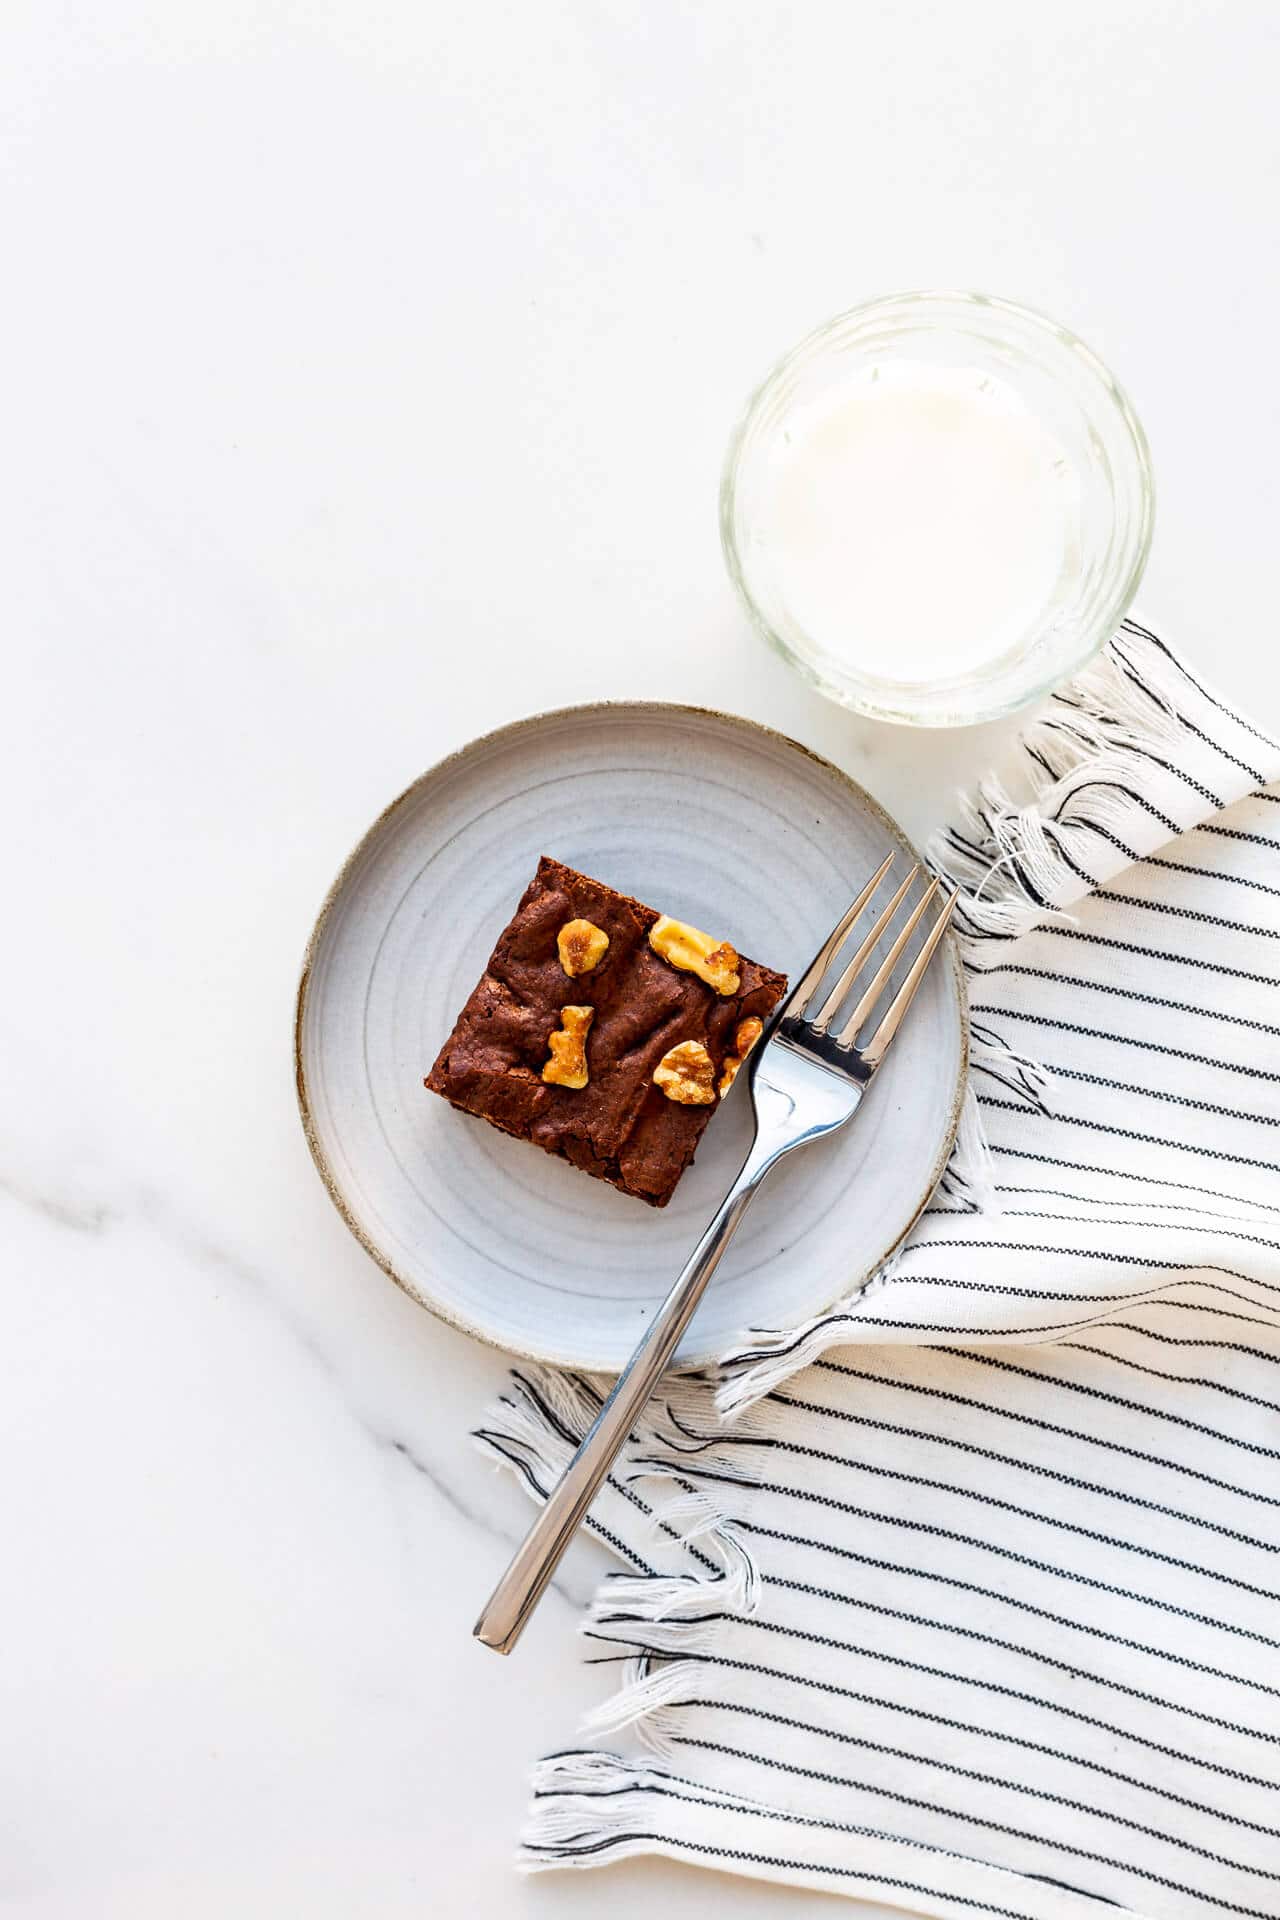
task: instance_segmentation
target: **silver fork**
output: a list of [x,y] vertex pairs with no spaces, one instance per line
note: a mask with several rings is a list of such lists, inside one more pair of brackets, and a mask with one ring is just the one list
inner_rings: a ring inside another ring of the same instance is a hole
[[483,1644],[505,1654],[513,1649],[598,1489],[670,1361],[708,1283],[754,1195],[771,1169],[786,1155],[841,1128],[854,1117],[868,1085],[882,1063],[946,929],[956,896],[951,895],[933,922],[894,997],[865,1045],[857,1043],[912,935],[939,889],[935,879],[909,914],[880,965],[836,1026],[867,963],[893,922],[920,870],[914,866],[825,994],[821,992],[826,975],[893,862],[890,855],[849,906],[774,1019],[766,1044],[757,1043],[749,1062],[749,1082],[757,1130],[741,1170],[492,1595],[473,1631]]

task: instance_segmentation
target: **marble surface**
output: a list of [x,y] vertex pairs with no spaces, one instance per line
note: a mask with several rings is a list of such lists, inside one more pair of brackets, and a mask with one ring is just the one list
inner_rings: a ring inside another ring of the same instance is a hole
[[[350,1240],[311,1169],[293,1108],[289,1028],[296,967],[312,914],[342,855],[391,794],[475,732],[547,705],[612,695],[702,700],[770,720],[844,763],[920,834],[1001,745],[1001,729],[919,737],[856,722],[813,697],[746,633],[719,564],[714,491],[726,431],[752,380],[805,327],[851,300],[903,284],[985,285],[1059,313],[1114,362],[1149,426],[1161,488],[1155,551],[1141,606],[1273,727],[1280,719],[1269,571],[1276,515],[1276,38],[1267,6],[1085,1],[1052,15],[996,0],[956,9],[759,5],[425,8],[408,0],[120,0],[112,8],[15,2],[5,13],[3,226],[7,275],[3,489],[7,662],[0,782],[5,807],[0,1491],[7,1555],[0,1654],[0,1908],[25,1920],[401,1916],[693,1916],[712,1893],[706,1876],[658,1862],[520,1881],[509,1864],[531,1757],[565,1740],[599,1688],[573,1633],[596,1563],[580,1548],[510,1664],[472,1645],[469,1625],[526,1512],[465,1441],[504,1364],[411,1306]],[[754,1884],[719,1885],[736,1914],[799,1920],[836,1904]]]

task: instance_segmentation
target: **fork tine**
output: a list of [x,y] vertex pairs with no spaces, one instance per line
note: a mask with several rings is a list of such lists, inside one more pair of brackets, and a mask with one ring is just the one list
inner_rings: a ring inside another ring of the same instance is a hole
[[852,1013],[836,1035],[837,1045],[852,1046],[859,1032],[889,981],[895,966],[917,925],[937,892],[940,882],[935,878],[911,913],[884,960],[862,995]]
[[919,868],[916,864],[895,893],[836,981],[830,993],[810,1023],[815,1036],[824,1034],[881,936],[890,924],[899,906],[919,873]]
[[873,1070],[880,1064],[906,1013],[935,951],[947,928],[957,897],[954,891],[939,913],[905,979],[863,1053],[863,1061]]
[[820,984],[827,969],[852,925],[860,915],[892,864],[894,856],[890,854],[844,913],[788,998],[787,1007],[795,1007],[802,1015],[806,1003]]

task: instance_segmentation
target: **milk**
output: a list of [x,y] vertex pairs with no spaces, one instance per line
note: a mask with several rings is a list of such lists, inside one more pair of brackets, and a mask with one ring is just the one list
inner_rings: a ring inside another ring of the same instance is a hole
[[862,674],[909,685],[937,683],[974,672],[1024,646],[1046,622],[1079,564],[1080,476],[1063,447],[1011,389],[983,370],[898,361],[857,371],[815,400],[792,403],[753,512],[753,542],[792,618],[817,647]]

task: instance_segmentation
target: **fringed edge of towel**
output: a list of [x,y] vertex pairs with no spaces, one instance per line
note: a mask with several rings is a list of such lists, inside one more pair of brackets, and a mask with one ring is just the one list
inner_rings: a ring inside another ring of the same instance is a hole
[[[644,1758],[588,1749],[567,1749],[538,1761],[517,1865],[524,1871],[589,1868],[635,1855],[659,1853],[694,1865],[715,1867],[767,1881],[871,1900],[946,1920],[972,1920],[975,1912],[1018,1920],[1093,1920],[1099,1903],[1092,1895],[882,1828],[767,1806]],[[1115,1920],[1139,1920],[1129,1909],[1106,1903]]]
[[977,972],[999,963],[1009,943],[1052,921],[1071,924],[1070,907],[1120,871],[1270,777],[1268,772],[1227,754],[1195,720],[1194,709],[1210,706],[1221,732],[1224,711],[1153,634],[1127,620],[1097,663],[1051,695],[1045,711],[1018,739],[1017,775],[1028,794],[1018,802],[1003,779],[991,775],[970,795],[959,795],[957,819],[929,842],[929,863],[960,893],[954,923],[965,964]]
[[[598,1846],[617,1847],[620,1853],[637,1850],[630,1844],[636,1824],[633,1796],[665,1792],[677,1783],[672,1774],[640,1756],[627,1756],[593,1749],[571,1749],[547,1756],[535,1764],[531,1783],[532,1795],[517,1862],[526,1872],[552,1865],[592,1865]],[[698,1805],[742,1811],[750,1810],[750,1803],[699,1784],[696,1788]]]
[[[744,1614],[755,1610],[759,1583],[755,1559],[741,1539],[726,1502],[734,1487],[752,1484],[738,1467],[716,1474],[717,1494],[697,1485],[697,1457],[734,1440],[719,1432],[701,1436],[692,1422],[705,1417],[709,1403],[707,1378],[695,1375],[672,1379],[632,1432],[626,1449],[597,1499],[587,1525],[615,1549],[619,1543],[610,1524],[610,1506],[625,1505],[632,1540],[638,1512],[651,1543],[650,1557],[629,1553],[640,1572],[607,1574],[580,1630],[589,1637],[627,1642],[671,1637],[672,1632],[696,1626],[699,1614]],[[540,1502],[564,1471],[602,1404],[605,1383],[539,1366],[517,1371],[472,1437],[490,1458],[517,1472],[529,1496]],[[601,1731],[640,1719],[641,1711],[614,1713],[612,1703],[592,1716],[593,1731]],[[630,1681],[642,1681],[649,1672],[648,1654],[674,1650],[636,1644]],[[632,1636],[617,1630],[630,1624],[644,1631]]]
[[[694,1695],[705,1672],[694,1659],[726,1617],[749,1616],[758,1604],[759,1578],[756,1560],[733,1522],[732,1491],[755,1483],[732,1450],[754,1437],[750,1433],[699,1432],[710,1406],[706,1378],[689,1376],[670,1381],[633,1433],[587,1524],[616,1546],[609,1510],[610,1497],[644,1513],[657,1567],[633,1555],[641,1571],[606,1575],[579,1630],[596,1645],[616,1649],[604,1658],[624,1661],[620,1687],[585,1719],[582,1731],[599,1737],[630,1728],[656,1755],[668,1754],[674,1710]],[[517,1470],[530,1496],[541,1500],[564,1469],[599,1408],[601,1388],[588,1379],[534,1366],[513,1375],[510,1390],[498,1399],[473,1437],[489,1457]]]

